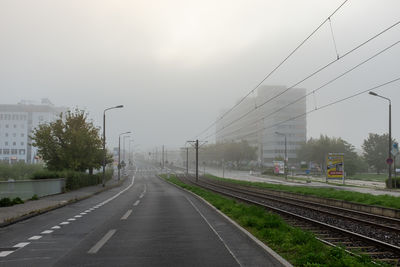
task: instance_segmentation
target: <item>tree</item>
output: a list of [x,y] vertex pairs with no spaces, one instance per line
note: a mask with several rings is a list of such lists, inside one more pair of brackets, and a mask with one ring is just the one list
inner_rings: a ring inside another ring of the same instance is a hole
[[102,165],[102,140],[99,133],[99,128],[95,127],[92,122],[88,122],[87,113],[82,110],[75,109],[74,112],[69,111],[64,114],[60,114],[59,118],[55,121],[47,124],[41,124],[38,128],[34,129],[32,138],[33,142],[32,145],[38,147],[38,153],[46,163],[48,169],[55,170],[66,170],[83,171],[97,169]]
[[[362,147],[363,149],[363,155],[368,164],[376,169],[377,173],[379,173],[387,168],[386,160],[388,156],[388,145],[389,147],[388,140],[388,134],[382,134],[382,135],[370,133],[369,134],[368,138],[364,140]],[[392,139],[392,143],[395,142],[395,139]]]
[[220,162],[223,160],[227,162],[234,162],[237,166],[241,162],[255,160],[256,158],[256,148],[249,145],[247,141],[242,141],[240,142],[235,142],[223,143],[211,144],[203,147],[201,151],[200,156],[202,160],[212,161],[216,161]]
[[331,138],[325,135],[321,135],[319,139],[315,139],[311,138],[306,142],[300,146],[300,147],[297,151],[297,156],[299,160],[304,161],[310,162],[310,161],[318,163],[321,169],[325,169],[325,165],[326,155],[329,153],[344,153],[345,169],[346,174],[350,176],[354,174],[359,170],[362,165],[362,159],[357,154],[353,145],[340,138],[331,137]]

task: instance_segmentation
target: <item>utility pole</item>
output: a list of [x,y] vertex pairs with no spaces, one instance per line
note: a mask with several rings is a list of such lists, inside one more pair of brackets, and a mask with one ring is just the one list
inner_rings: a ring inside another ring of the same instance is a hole
[[195,142],[196,156],[196,182],[198,182],[198,156],[199,142],[197,138]]
[[162,169],[164,169],[164,144],[162,147]]
[[190,148],[186,147],[186,173],[188,176],[189,170],[189,160],[188,162],[189,158],[189,149]]

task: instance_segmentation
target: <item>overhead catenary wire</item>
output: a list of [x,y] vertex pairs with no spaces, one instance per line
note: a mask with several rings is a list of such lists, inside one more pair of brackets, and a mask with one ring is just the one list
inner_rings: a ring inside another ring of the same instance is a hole
[[324,21],[320,23],[318,27],[313,30],[296,48],[290,52],[288,56],[287,56],[271,71],[252,89],[234,105],[227,111],[209,126],[195,137],[195,139],[202,135],[206,132],[212,127],[220,120],[222,119],[234,109],[238,106],[252,93],[264,82],[282,66],[286,61],[304,45],[322,26],[343,7],[348,0],[346,0],[340,4]]
[[[368,92],[400,81],[400,77],[393,79],[384,83],[378,85],[365,90],[362,90],[356,93],[351,95],[329,103],[321,106],[317,108],[310,110],[306,112],[290,118],[268,126],[258,130],[259,131],[269,129],[280,125],[287,122],[292,121],[305,116],[307,115],[326,108],[332,106],[363,94]],[[242,137],[246,137],[248,135],[246,135]],[[255,133],[250,133],[253,134]]]
[[[310,92],[305,95],[298,98],[284,106],[272,112],[261,118],[257,119],[249,124],[228,133],[226,135],[230,135],[242,130],[243,128],[248,127],[275,114],[292,105],[302,100],[311,95],[313,95],[314,97],[314,109],[317,109],[316,101],[315,96],[315,93],[341,78],[350,73],[356,69],[389,50],[400,43],[400,40],[395,42],[387,47],[379,51],[373,55],[364,60],[351,68],[325,83],[315,89],[310,91]],[[213,133],[206,137],[206,139],[207,139],[215,134]]]
[[[377,38],[391,29],[395,27],[400,24],[400,21],[395,22],[395,23],[376,34],[371,37],[365,41],[356,46],[345,53],[339,58],[331,61],[327,64],[313,72],[304,78],[274,96],[268,99],[256,107],[259,108],[279,97],[300,84],[314,76],[335,63],[361,48],[373,40]],[[214,133],[206,137],[205,139],[208,139],[209,137],[214,135],[228,127],[233,124],[239,121],[250,114],[256,110],[256,108],[254,108],[244,114],[238,118],[232,121]]]

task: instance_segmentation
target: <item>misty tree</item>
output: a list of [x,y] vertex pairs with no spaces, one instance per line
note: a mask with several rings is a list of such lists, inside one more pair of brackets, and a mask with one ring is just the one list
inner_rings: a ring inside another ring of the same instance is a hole
[[[31,137],[33,141],[32,145],[38,148],[38,153],[42,158],[46,164],[47,168],[53,170],[65,170],[84,171],[88,170],[91,174],[93,170],[101,167],[103,158],[102,140],[99,133],[99,128],[95,127],[92,122],[89,122],[85,111],[76,109],[74,112],[70,111],[60,115],[56,121],[46,124],[41,124],[38,128],[34,129],[33,134]],[[110,160],[109,155],[107,161]]]
[[247,141],[243,140],[239,142],[228,142],[212,144],[204,146],[201,151],[201,159],[203,160],[220,162],[222,161],[236,163],[234,164],[238,165],[242,162],[247,162],[256,159],[257,155],[256,154],[256,148],[249,145]]
[[326,155],[329,153],[344,153],[345,169],[346,174],[350,176],[354,174],[362,168],[363,164],[363,160],[355,151],[355,147],[341,138],[329,137],[325,135],[321,135],[319,139],[310,138],[307,142],[303,143],[297,151],[297,156],[299,160],[308,162],[312,161],[317,163],[324,169]]
[[[368,164],[375,169],[378,174],[387,168],[386,160],[388,156],[388,148],[389,144],[388,143],[389,139],[388,134],[383,134],[381,135],[377,134],[369,133],[369,136],[364,141],[362,146],[363,150],[363,155]],[[392,139],[392,143],[395,142],[395,139]]]

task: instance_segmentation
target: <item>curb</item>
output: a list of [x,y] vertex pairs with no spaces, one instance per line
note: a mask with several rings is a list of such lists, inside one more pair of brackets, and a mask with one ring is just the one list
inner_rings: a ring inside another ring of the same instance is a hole
[[188,190],[166,180],[157,175],[158,178],[172,185],[181,190],[189,193],[193,196],[202,201],[212,209],[219,214],[247,236],[248,237],[259,246],[267,253],[270,255],[281,264],[285,266],[289,267],[294,266],[286,260],[273,250],[258,239],[244,228],[234,221],[229,217],[216,208],[210,203],[200,196]]
[[48,212],[51,211],[58,209],[71,204],[84,200],[108,190],[116,187],[121,185],[125,181],[126,177],[122,179],[117,183],[113,185],[107,186],[99,190],[88,195],[77,198],[73,198],[64,203],[46,207],[41,209],[35,210],[32,211],[27,214],[12,218],[7,219],[1,223],[0,224],[0,228],[4,228],[5,227],[28,219]]

